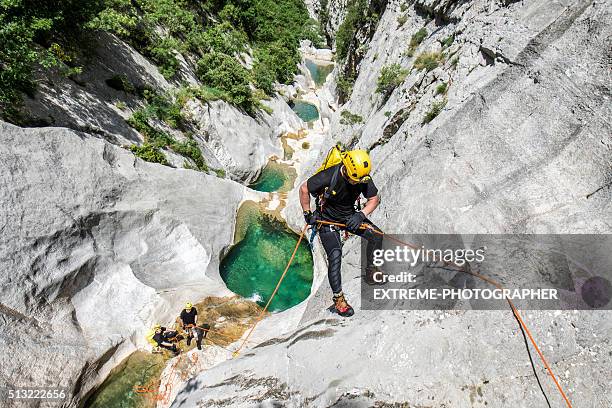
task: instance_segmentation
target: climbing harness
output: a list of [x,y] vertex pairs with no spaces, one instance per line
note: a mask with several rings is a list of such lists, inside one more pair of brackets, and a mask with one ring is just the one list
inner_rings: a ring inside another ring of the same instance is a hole
[[[528,337],[530,341],[540,358],[565,402],[568,408],[573,408],[569,400],[545,357],[539,347],[527,325],[512,301],[508,298],[505,298],[511,310],[521,329]],[[266,305],[258,317],[249,331],[246,337],[239,346],[233,353],[233,357],[239,356],[240,352],[249,339],[257,325],[262,319],[269,307],[287,273],[288,270],[295,257],[296,253],[309,225],[305,225],[300,234],[298,241],[290,258],[275,288]],[[492,279],[451,262],[445,264],[455,266],[460,269],[452,269],[476,277],[494,286],[499,289],[503,290],[502,285]],[[368,224],[362,223],[359,229],[369,229],[373,232],[399,244],[415,249],[420,248],[415,245],[400,240],[379,230]],[[320,220],[317,224],[340,227],[346,227],[346,224]],[[548,403],[548,399],[545,394],[545,396]]]

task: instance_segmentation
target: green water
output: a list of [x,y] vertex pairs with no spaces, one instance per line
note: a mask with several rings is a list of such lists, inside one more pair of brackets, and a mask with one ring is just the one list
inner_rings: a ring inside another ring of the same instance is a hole
[[292,109],[303,121],[308,122],[316,121],[319,117],[319,113],[315,105],[299,100],[295,100],[293,103]]
[[159,385],[159,378],[165,365],[165,361],[162,355],[137,351],[132,354],[117,367],[113,369],[107,378],[91,397],[87,401],[85,405],[90,408],[154,408],[156,404],[154,392],[146,393],[136,393],[135,386],[144,387],[156,392]]
[[296,177],[295,170],[287,166],[270,161],[262,171],[258,179],[252,184],[248,186],[256,191],[269,192],[286,192],[292,189]]
[[[251,212],[244,226],[243,237],[239,243],[232,247],[227,256],[222,259],[220,267],[220,273],[228,288],[234,292],[246,298],[252,298],[260,305],[264,306],[269,299],[288,261],[297,242],[298,236],[279,221],[269,216]],[[269,311],[282,311],[296,305],[305,299],[310,293],[313,277],[313,259],[307,243],[303,240],[299,247],[294,260],[277,294],[270,305]]]
[[306,66],[310,73],[316,85],[317,86],[321,86],[324,84],[327,77],[332,71],[334,67],[333,64],[319,65],[312,60],[306,59],[305,62]]

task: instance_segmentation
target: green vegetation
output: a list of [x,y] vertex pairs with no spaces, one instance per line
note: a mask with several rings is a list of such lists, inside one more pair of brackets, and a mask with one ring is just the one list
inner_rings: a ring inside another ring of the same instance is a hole
[[144,160],[149,162],[158,163],[163,165],[167,165],[168,163],[164,155],[159,148],[153,146],[145,142],[142,146],[135,145],[131,145],[129,148],[136,156]]
[[454,40],[454,34],[452,34],[450,35],[441,41],[441,44],[443,48],[447,48],[451,46],[453,44]]
[[386,117],[390,117],[392,114],[392,112],[390,111],[385,111],[384,114]]
[[115,103],[115,107],[120,110],[125,110],[127,107],[126,103],[122,101],[119,101]]
[[413,56],[416,49],[421,43],[424,40],[428,33],[425,27],[423,27],[414,34],[411,37],[411,38],[408,49],[406,50],[404,54],[409,57]]
[[404,69],[397,63],[382,67],[377,83],[376,92],[381,93],[387,95],[391,93],[395,88],[403,82],[407,75],[408,71]]
[[367,7],[368,5],[366,0],[352,0],[348,6],[346,16],[342,23],[339,27],[336,36],[336,55],[339,60],[344,60],[348,54],[349,47],[357,30],[366,20]]
[[419,70],[426,69],[428,72],[438,67],[442,63],[444,62],[444,54],[437,52],[422,52],[415,60],[413,66]]
[[7,119],[16,119],[22,93],[33,95],[35,88],[34,71],[39,67],[46,70],[55,70],[67,76],[79,73],[80,69],[73,47],[82,37],[83,28],[98,10],[98,0],[68,0],[53,2],[35,2],[24,0],[1,0],[0,5],[0,112]]
[[408,5],[406,3],[402,3],[400,6],[400,11],[403,13],[404,12],[408,9]]
[[[181,112],[181,104],[178,97],[174,102],[170,97],[150,90],[144,90],[144,97],[147,102],[144,108],[137,110],[128,120],[128,124],[144,136],[145,144],[140,147],[131,146],[130,149],[138,156],[145,160],[163,164],[168,164],[165,158],[159,159],[164,156],[160,149],[168,148],[181,155],[192,160],[195,165],[195,169],[202,171],[209,171],[198,145],[191,135],[187,135],[187,140],[183,142],[178,142],[168,133],[151,124],[151,120],[155,119],[164,123],[169,127],[181,130],[185,129],[185,120]],[[187,87],[178,93],[183,97]]]
[[[1,0],[0,5],[0,109],[4,117],[15,116],[22,93],[34,94],[35,88],[34,72],[39,72],[43,75],[52,68],[70,76],[81,71],[76,60],[83,52],[80,40],[98,29],[113,33],[154,62],[166,78],[175,80],[180,69],[179,56],[188,54],[198,60],[198,72],[206,86],[203,99],[223,99],[252,114],[260,106],[251,94],[250,83],[272,95],[274,81],[289,83],[297,71],[299,40],[308,38],[316,45],[322,44],[319,23],[309,18],[307,9],[301,0],[209,0],[198,2],[187,0],[66,0],[55,2],[32,2],[28,0]],[[119,75],[107,80],[107,84],[115,89],[131,93],[135,91],[125,76]],[[254,64],[253,70],[247,70],[238,62],[239,54],[252,49]]]
[[329,13],[327,8],[328,6],[328,0],[320,0],[319,22],[322,34],[324,31],[325,33],[325,28],[329,20]]
[[398,26],[398,28],[402,27],[407,21],[408,20],[408,16],[409,15],[405,14],[400,16],[397,18]]
[[422,28],[412,35],[409,46],[414,48],[418,47],[425,38],[426,37],[428,33],[425,27],[422,27]]
[[353,125],[361,123],[363,123],[363,117],[357,114],[355,114],[347,110],[342,110],[340,117],[341,115],[340,123],[346,125]]
[[342,95],[347,98],[351,95],[355,81],[355,78],[350,76],[343,75],[339,75],[337,80],[337,84],[336,84],[339,90]]
[[254,101],[251,90],[249,86],[249,74],[247,70],[232,57],[226,54],[214,52],[206,55],[198,61],[196,73],[198,77],[205,85],[215,89],[222,90],[230,102],[235,105],[242,108],[249,113],[254,113]]
[[425,124],[430,122],[436,117],[437,117],[442,110],[445,106],[447,102],[446,98],[443,101],[435,102],[432,105],[430,109],[426,114],[421,124]]
[[448,83],[444,82],[437,86],[435,91],[435,95],[447,93],[446,92],[448,86]]

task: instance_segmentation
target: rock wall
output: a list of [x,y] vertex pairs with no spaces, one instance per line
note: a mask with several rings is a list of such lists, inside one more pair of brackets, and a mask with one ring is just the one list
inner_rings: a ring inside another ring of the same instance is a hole
[[[160,93],[166,93],[173,99],[184,85],[200,85],[194,72],[194,63],[181,58],[181,68],[175,79],[169,82],[161,75],[157,67],[130,46],[111,34],[101,33],[92,41],[89,59],[83,62],[83,72],[69,77],[51,73],[40,80],[38,90],[33,98],[24,94],[25,111],[28,115],[27,125],[65,127],[75,130],[97,135],[114,144],[121,145],[140,144],[144,138],[126,122],[133,113],[145,105],[140,93],[143,89],[153,89]],[[197,142],[209,167],[224,170],[231,179],[247,183],[254,180],[272,155],[281,156],[282,152],[278,139],[282,130],[299,127],[301,122],[280,95],[262,103],[272,109],[269,113],[262,111],[253,117],[222,101],[203,103],[193,98],[184,107],[182,113],[188,121],[189,132]],[[185,158],[165,149],[165,154],[172,165],[182,169]],[[109,85],[109,81],[120,76],[133,89],[129,91],[115,89]],[[160,127],[178,140],[184,140],[186,135],[159,122]]]
[[[333,116],[327,146],[338,140],[352,147],[370,149],[382,203],[371,219],[386,231],[397,233],[612,233],[612,137],[609,72],[610,66],[611,3],[607,1],[520,2],[460,1],[430,1],[389,2],[363,58],[355,67],[358,74],[350,97]],[[317,406],[383,407],[404,405],[429,407],[546,406],[534,377],[516,321],[509,311],[465,311],[435,312],[358,310],[353,318],[341,319],[327,311],[332,293],[324,279],[303,308],[301,327],[260,344],[238,358],[202,373],[183,388],[173,406]],[[608,312],[532,311],[525,318],[574,406],[607,406],[612,403],[607,388],[611,323]],[[359,241],[351,238],[344,247],[343,290],[359,310]],[[397,63],[403,78],[396,87],[383,94],[375,91],[382,67]],[[538,373],[552,406],[566,406],[551,380],[537,360]],[[351,125],[341,123],[339,114],[343,109],[364,117],[363,123]],[[286,213],[298,224],[298,200],[290,200]],[[411,37],[424,26],[426,37],[409,51]],[[421,69],[417,58],[426,51],[434,62]],[[326,152],[324,148],[309,166],[314,170]]]
[[24,129],[0,122],[0,286],[1,298],[0,343],[3,351],[0,358],[0,382],[17,386],[37,385],[62,386],[72,391],[73,399],[65,406],[72,406],[125,355],[144,343],[144,334],[156,320],[169,325],[184,302],[210,295],[229,295],[218,274],[219,255],[232,243],[235,214],[245,188],[233,182],[190,170],[174,169],[136,159],[130,152],[90,135],[61,128]]

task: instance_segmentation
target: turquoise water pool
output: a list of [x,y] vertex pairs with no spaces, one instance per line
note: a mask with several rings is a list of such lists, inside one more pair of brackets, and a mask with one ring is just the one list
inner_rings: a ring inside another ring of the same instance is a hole
[[[263,307],[269,299],[287,263],[298,240],[298,236],[283,223],[272,217],[257,210],[256,205],[249,204],[244,208],[240,208],[237,223],[237,234],[243,235],[241,240],[231,248],[227,255],[222,259],[220,267],[220,275],[230,290],[246,298],[251,298]],[[312,255],[307,243],[304,239],[299,247],[294,260],[277,294],[270,305],[270,311],[282,311],[296,305],[305,299],[310,293],[313,277],[313,262]]]
[[296,173],[294,169],[286,165],[271,161],[264,168],[256,181],[248,186],[255,190],[265,192],[289,192],[293,186],[296,177]]
[[321,86],[324,84],[327,77],[333,70],[334,66],[333,64],[320,65],[311,60],[305,59],[305,64],[311,75],[316,85],[317,86]]
[[303,121],[307,122],[311,122],[316,120],[319,118],[319,114],[318,110],[315,105],[309,103],[304,101],[299,100],[295,100],[293,103],[292,109]]

